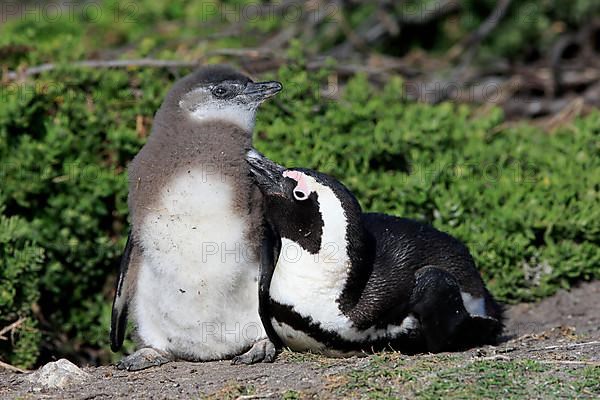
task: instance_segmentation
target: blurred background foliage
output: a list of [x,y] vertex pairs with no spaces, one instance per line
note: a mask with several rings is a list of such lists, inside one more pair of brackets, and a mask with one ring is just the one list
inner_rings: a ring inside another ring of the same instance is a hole
[[[153,115],[171,84],[191,69],[186,67],[75,68],[72,63],[79,60],[158,59],[212,62],[231,61],[252,74],[281,80],[286,90],[260,111],[254,144],[271,158],[286,165],[311,167],[336,176],[354,191],[364,208],[424,220],[468,243],[492,292],[505,302],[531,301],[583,280],[600,279],[600,113],[593,109],[592,78],[570,87],[553,70],[577,72],[593,65],[600,50],[597,1],[506,1],[471,1],[327,2],[173,1],[169,2],[108,0],[95,2],[3,2],[0,8],[0,181],[0,360],[25,368],[63,355],[90,364],[106,363],[115,358],[108,350],[110,307],[119,257],[127,234],[126,167],[149,135]],[[406,84],[416,76],[424,86],[443,76],[468,85],[464,72],[476,79],[539,75],[541,91],[523,84],[528,96],[509,96],[504,102],[452,101],[436,95],[432,105],[415,101]],[[515,120],[510,110],[525,110],[538,103],[549,111],[526,116],[542,117],[533,121]],[[35,74],[27,68],[53,62],[53,70]],[[555,115],[551,106],[560,103],[565,108]],[[486,20],[494,28],[485,33]]]

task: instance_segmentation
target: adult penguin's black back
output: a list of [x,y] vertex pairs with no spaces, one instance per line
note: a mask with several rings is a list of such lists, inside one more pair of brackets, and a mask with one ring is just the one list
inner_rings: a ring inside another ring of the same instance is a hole
[[[372,270],[360,297],[352,286],[365,281],[360,279],[349,279],[347,289],[340,300],[340,304],[343,309],[354,309],[353,314],[359,325],[373,317],[373,305],[372,298],[386,298],[385,293],[406,285],[415,281],[414,273],[419,269],[428,266],[435,266],[451,273],[457,280],[461,288],[461,296],[467,310],[473,315],[487,316],[499,320],[503,319],[503,310],[487,290],[468,249],[462,242],[449,235],[421,222],[406,218],[401,218],[379,213],[363,213],[362,224],[366,232],[365,239],[373,249],[374,256]],[[407,304],[411,293],[399,293],[399,298],[389,299],[397,304]],[[382,303],[377,306],[401,312],[403,307],[396,308],[393,304]]]
[[[468,248],[463,243],[451,236],[419,221],[376,213],[365,213],[361,219],[367,233],[367,240],[373,248],[375,254],[371,274],[359,298],[350,299],[349,293],[355,292],[351,289],[347,290],[348,296],[343,298],[340,303],[342,308],[347,308],[359,326],[374,318],[381,309],[389,309],[382,321],[390,321],[405,315],[407,310],[414,306],[411,302],[416,285],[430,284],[430,296],[436,296],[435,282],[417,282],[418,275],[415,273],[423,268],[432,267],[448,272],[458,285],[460,297],[457,302],[462,303],[470,316],[490,318],[499,322],[487,324],[484,329],[477,328],[478,318],[469,326],[474,329],[479,329],[479,335],[461,331],[462,338],[456,337],[454,347],[458,348],[487,343],[494,343],[502,331],[503,309],[495,300],[486,288]],[[389,299],[389,303],[372,301],[374,298]],[[412,291],[402,292],[397,289],[411,287]],[[396,296],[385,296],[388,292],[396,290]],[[432,307],[439,307],[434,301]],[[350,288],[352,280],[348,280]],[[430,279],[440,279],[436,276]],[[466,325],[464,330],[470,329]],[[377,304],[374,310],[373,304]]]

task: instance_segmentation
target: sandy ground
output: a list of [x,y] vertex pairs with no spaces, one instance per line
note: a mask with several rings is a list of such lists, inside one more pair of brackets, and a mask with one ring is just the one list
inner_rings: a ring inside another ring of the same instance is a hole
[[[516,305],[509,308],[505,341],[498,346],[489,346],[460,353],[430,354],[408,356],[396,353],[344,359],[333,359],[313,355],[283,352],[273,364],[261,364],[250,366],[233,366],[227,361],[203,363],[178,362],[139,372],[121,372],[110,366],[83,369],[93,377],[85,383],[73,386],[63,391],[34,389],[23,375],[0,370],[0,398],[104,399],[109,398],[147,399],[180,398],[250,399],[257,398],[368,398],[380,393],[387,393],[388,398],[421,396],[436,390],[447,390],[443,385],[454,380],[460,383],[469,378],[470,373],[476,383],[481,373],[469,366],[501,366],[507,382],[517,381],[523,373],[531,370],[526,363],[533,359],[540,372],[520,386],[516,386],[517,393],[528,397],[545,398],[547,393],[588,398],[600,398],[600,383],[595,383],[600,362],[600,281],[582,284],[568,292],[563,291],[538,303]],[[490,384],[486,381],[481,393],[485,397]]]

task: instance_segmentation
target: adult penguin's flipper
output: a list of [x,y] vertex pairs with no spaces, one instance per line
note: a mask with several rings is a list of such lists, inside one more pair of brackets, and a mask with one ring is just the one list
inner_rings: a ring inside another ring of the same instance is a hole
[[418,270],[415,274],[415,283],[410,301],[412,313],[416,315],[419,320],[422,332],[429,352],[437,352],[454,349],[456,340],[461,327],[469,317],[464,305],[461,295],[460,287],[455,277],[446,270],[433,266],[427,266]]
[[253,364],[259,362],[273,362],[276,356],[277,352],[282,346],[282,342],[272,326],[271,317],[271,303],[269,294],[269,290],[272,278],[279,255],[281,246],[281,240],[273,231],[269,226],[265,226],[260,252],[259,287],[259,315],[267,337],[256,342],[249,350],[242,354],[238,355],[232,359],[232,364]]
[[271,304],[269,292],[272,278],[280,252],[281,246],[281,240],[274,232],[270,226],[266,226],[263,241],[261,248],[259,284],[259,315],[267,336],[277,348],[282,348],[282,343],[272,326],[271,317]]
[[118,351],[122,346],[124,339],[127,322],[127,316],[129,296],[130,292],[129,288],[133,273],[130,267],[132,262],[133,244],[132,234],[130,233],[121,259],[118,279],[112,309],[110,336],[111,347],[112,351]]

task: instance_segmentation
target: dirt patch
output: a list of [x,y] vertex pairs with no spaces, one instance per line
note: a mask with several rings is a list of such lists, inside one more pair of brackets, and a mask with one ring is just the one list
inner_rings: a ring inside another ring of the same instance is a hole
[[507,340],[498,346],[489,346],[460,353],[429,354],[414,356],[391,353],[345,359],[333,359],[307,354],[283,352],[275,363],[250,366],[233,366],[227,361],[203,363],[176,362],[158,368],[132,373],[118,371],[113,366],[83,369],[93,376],[88,382],[63,390],[35,391],[24,375],[0,371],[0,398],[101,399],[106,398],[150,399],[173,398],[212,398],[216,399],[285,398],[388,397],[480,397],[506,395],[533,397],[573,396],[594,398],[600,395],[600,281],[583,284],[569,291],[563,291],[536,304],[519,304],[508,309]]
[[559,326],[571,326],[576,328],[577,333],[600,336],[600,281],[583,283],[570,291],[562,290],[555,295],[545,299],[538,303],[523,303],[510,307],[507,311],[507,333],[518,336],[544,331]]

